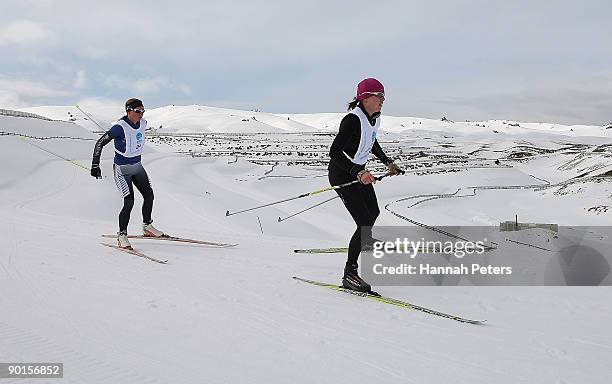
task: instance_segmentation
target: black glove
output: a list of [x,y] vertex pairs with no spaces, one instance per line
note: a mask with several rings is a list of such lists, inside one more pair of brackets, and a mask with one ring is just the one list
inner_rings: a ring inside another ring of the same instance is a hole
[[97,179],[102,179],[101,170],[98,164],[93,164],[91,168],[91,176],[96,178]]
[[402,170],[402,169],[392,162],[388,164],[387,163],[388,173],[391,175],[397,175],[406,173]]

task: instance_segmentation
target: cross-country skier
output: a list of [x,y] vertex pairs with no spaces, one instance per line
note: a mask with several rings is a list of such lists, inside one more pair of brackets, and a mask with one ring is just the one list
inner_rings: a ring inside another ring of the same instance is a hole
[[154,195],[148,176],[141,162],[141,155],[144,149],[147,121],[142,117],[145,111],[142,101],[131,97],[125,104],[126,115],[119,119],[96,143],[92,159],[91,176],[101,180],[100,158],[103,147],[113,139],[115,154],[113,167],[115,182],[124,199],[123,207],[119,214],[118,245],[123,248],[132,248],[127,235],[127,230],[131,212],[134,204],[134,184],[144,198],[142,209],[143,223],[143,232],[145,236],[160,237],[165,234],[153,226],[151,217],[153,205]]
[[367,239],[361,239],[361,226],[370,227],[374,225],[376,219],[380,212],[375,192],[372,184],[376,181],[374,177],[365,167],[368,158],[371,152],[387,166],[390,175],[398,175],[403,171],[385,155],[376,138],[380,123],[380,113],[385,99],[384,86],[377,80],[373,78],[366,78],[358,84],[356,97],[348,104],[348,113],[341,121],[339,131],[331,145],[328,177],[331,185],[343,184],[356,179],[360,182],[336,190],[357,226],[350,240],[347,260],[342,281],[342,287],[368,293],[372,287],[358,275],[358,260],[362,247],[362,240],[365,245],[371,245],[374,241],[370,232]]

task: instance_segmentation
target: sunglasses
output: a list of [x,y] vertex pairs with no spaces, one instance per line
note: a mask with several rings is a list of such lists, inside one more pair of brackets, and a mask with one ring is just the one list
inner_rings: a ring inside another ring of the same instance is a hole
[[373,96],[375,96],[380,99],[384,98],[385,97],[385,93],[383,92],[363,92],[363,94],[369,94]]
[[375,96],[380,99],[381,99],[385,98],[385,93],[383,92],[372,92],[366,91],[368,92],[363,92],[359,95],[370,95]]
[[136,112],[134,113],[143,114],[145,111],[145,109],[138,109],[132,108],[128,108],[128,112],[130,110]]

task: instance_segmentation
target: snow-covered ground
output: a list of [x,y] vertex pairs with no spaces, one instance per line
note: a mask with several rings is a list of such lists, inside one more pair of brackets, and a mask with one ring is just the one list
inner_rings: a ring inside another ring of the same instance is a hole
[[[162,242],[132,241],[138,250],[170,261],[164,266],[100,245],[102,233],[115,233],[122,200],[112,178],[112,148],[104,149],[101,181],[88,175],[97,128],[91,119],[106,128],[122,111],[83,108],[90,118],[75,107],[39,107],[26,110],[56,121],[0,116],[0,157],[4,166],[0,176],[0,340],[0,362],[64,362],[64,379],[32,382],[101,383],[244,383],[256,382],[455,383],[609,383],[612,345],[610,287],[379,287],[381,294],[451,313],[489,320],[484,326],[469,325],[296,282],[292,275],[338,284],[345,260],[343,254],[295,254],[292,249],[345,246],[355,226],[338,199],[280,223],[278,219],[334,196],[333,192],[231,217],[224,214],[327,187],[326,152],[343,113],[281,115],[199,106],[170,106],[146,111],[152,131],[143,161],[155,190],[154,224],[173,235],[240,244],[227,249]],[[609,172],[612,129],[508,121],[454,122],[405,117],[383,117],[382,146],[409,172],[404,176],[386,179],[375,185],[381,208],[380,225],[408,224],[384,208],[429,225],[495,225],[518,216],[520,221],[581,225],[610,225],[610,177],[598,177]],[[471,198],[429,200],[410,209],[405,197],[470,191],[472,187],[531,186],[525,189],[482,189]],[[141,196],[137,194],[129,232],[139,233]]]

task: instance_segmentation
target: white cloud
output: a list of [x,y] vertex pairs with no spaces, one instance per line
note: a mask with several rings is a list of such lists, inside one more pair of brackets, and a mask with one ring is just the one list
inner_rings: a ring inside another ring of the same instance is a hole
[[[612,3],[603,1],[558,0],[552,8],[544,2],[511,2],[468,0],[422,2],[390,0],[375,5],[363,0],[348,3],[313,0],[306,2],[236,0],[230,3],[208,0],[187,0],[177,3],[150,0],[145,8],[137,2],[108,0],[101,4],[79,0],[2,0],[0,15],[0,46],[7,46],[0,71],[8,78],[25,78],[45,84],[56,84],[80,92],[79,97],[102,95],[121,99],[140,94],[152,104],[195,103],[215,99],[230,105],[243,103],[278,112],[311,112],[340,109],[353,92],[357,81],[366,76],[379,77],[388,88],[387,113],[436,117],[452,113],[470,120],[503,114],[512,119],[541,118],[531,111],[540,107],[549,120],[588,120],[607,112],[609,82],[583,83],[594,72],[612,68],[612,54],[604,38],[612,34],[612,24],[608,19]],[[564,92],[565,96],[550,100],[546,97],[565,88],[592,93]],[[541,82],[551,71],[557,74],[549,82]],[[49,103],[63,102],[49,97]],[[588,104],[600,106],[595,112]]]
[[5,90],[0,89],[0,108],[7,109],[24,107],[25,105],[19,98],[19,96],[16,92]]
[[192,92],[189,86],[169,80],[167,78],[160,76],[154,77],[148,77],[137,79],[134,84],[134,88],[138,93],[146,95],[159,93],[165,89],[169,89],[173,90],[178,91],[184,94],[188,94]]
[[165,90],[173,90],[188,95],[192,92],[191,88],[187,85],[172,81],[163,76],[159,76],[136,78],[132,78],[116,75],[109,76],[105,76],[104,84],[108,87],[135,92],[140,95],[151,95],[158,94]]
[[137,93],[146,95],[149,94],[156,94],[160,92],[164,87],[168,87],[169,81],[162,77],[150,77],[138,79],[133,83],[133,87]]
[[44,28],[41,24],[27,20],[19,20],[0,27],[0,46],[11,45],[20,45],[25,46],[35,43],[52,41],[52,33]]
[[483,92],[476,95],[452,96],[441,97],[431,101],[429,105],[437,105],[437,116],[445,115],[455,120],[473,120],[506,119],[534,122],[545,122],[571,124],[591,124],[598,125],[610,119],[610,105],[612,105],[612,92],[586,89],[554,88],[548,89],[531,89],[519,91],[495,91]]
[[71,91],[51,87],[42,83],[25,80],[0,78],[0,92],[17,95],[18,99],[19,100],[27,101],[35,99],[63,97],[74,95]]
[[82,89],[88,87],[89,82],[85,70],[80,69],[79,71],[78,69],[76,76],[73,86],[78,89]]
[[85,58],[93,59],[95,60],[111,58],[111,54],[110,50],[104,48],[91,46],[86,46],[80,48],[79,54]]
[[[467,79],[462,83],[458,81],[449,84],[447,89],[432,89],[425,95],[419,95],[419,100],[403,100],[407,105],[412,104],[413,108],[418,102],[426,101],[431,112],[427,115],[434,116],[447,115],[450,119],[461,120],[512,119],[516,120],[549,122],[571,124],[591,124],[598,125],[610,119],[612,108],[612,70],[584,72],[580,70],[556,70],[550,69],[547,74],[533,75],[524,74],[524,79],[509,78],[504,80],[491,76],[473,80]],[[438,109],[433,113],[433,105]]]

